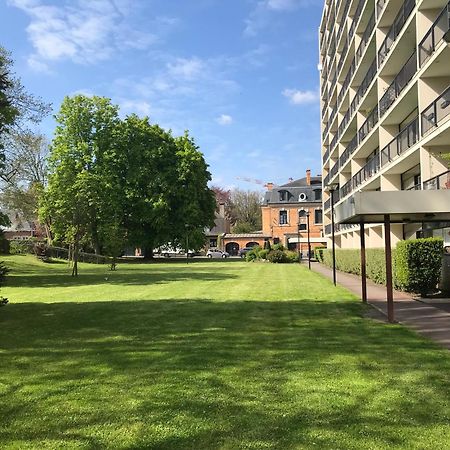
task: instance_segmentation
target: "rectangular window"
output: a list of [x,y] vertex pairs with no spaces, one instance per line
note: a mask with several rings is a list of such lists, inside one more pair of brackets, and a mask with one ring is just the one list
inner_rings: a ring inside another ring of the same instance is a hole
[[323,217],[322,210],[320,209],[316,209],[315,212],[314,221],[315,219],[315,224],[322,224],[323,222]]
[[307,229],[307,224],[305,223],[299,223],[298,227],[299,231],[306,231]]
[[288,223],[288,220],[287,211],[280,211],[279,214],[279,223],[280,225],[284,225]]

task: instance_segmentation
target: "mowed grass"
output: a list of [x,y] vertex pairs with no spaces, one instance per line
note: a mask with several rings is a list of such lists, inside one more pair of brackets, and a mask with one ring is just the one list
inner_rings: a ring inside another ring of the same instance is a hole
[[14,270],[1,294],[10,298],[12,304],[0,309],[0,448],[26,449],[113,448],[196,449],[392,449],[450,449],[450,354],[398,325],[387,325],[365,318],[366,309],[348,293],[299,265],[256,264],[232,261],[119,265],[117,273],[108,272],[105,266],[82,265],[79,280],[69,278],[65,264],[43,264],[28,256],[5,258]]

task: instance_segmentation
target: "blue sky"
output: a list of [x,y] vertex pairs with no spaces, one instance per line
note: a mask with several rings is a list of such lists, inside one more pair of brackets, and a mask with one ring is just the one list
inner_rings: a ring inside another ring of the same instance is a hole
[[[320,145],[318,55],[317,31],[323,3],[318,0],[29,0],[0,0],[0,43],[12,52],[16,70],[27,90],[51,103],[56,113],[64,96],[82,93],[106,96],[120,106],[123,115],[133,112],[150,117],[151,121],[180,134],[186,129],[190,130],[210,166],[213,183],[227,188],[237,186],[247,189],[258,189],[259,185],[245,180],[252,179],[281,184],[291,178],[301,178],[309,167],[315,174],[320,172]],[[41,124],[41,130],[51,138],[54,122],[50,117]]]

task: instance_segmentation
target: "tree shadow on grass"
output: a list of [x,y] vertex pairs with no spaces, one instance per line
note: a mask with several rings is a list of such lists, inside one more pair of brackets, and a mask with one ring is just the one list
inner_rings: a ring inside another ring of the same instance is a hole
[[450,389],[447,376],[450,368],[450,355],[400,326],[389,326],[364,319],[362,306],[355,303],[322,303],[308,300],[279,302],[235,301],[224,303],[200,300],[181,301],[168,299],[156,302],[116,302],[33,304],[12,304],[0,311],[0,441],[8,445],[55,448],[62,446],[177,449],[183,448],[386,448],[391,447],[418,448],[432,441],[435,448],[444,448],[449,437]]
[[103,271],[97,269],[94,273],[87,270],[81,272],[78,277],[72,277],[68,271],[50,272],[42,275],[42,271],[36,272],[22,272],[8,277],[5,286],[10,287],[54,287],[77,286],[104,284],[106,279],[109,284],[118,285],[140,285],[163,284],[175,281],[186,281],[190,280],[205,281],[218,281],[237,278],[237,275],[231,274],[227,271],[222,273],[215,268],[198,270],[191,267],[179,267],[169,266],[165,268],[156,267],[150,267],[148,271],[143,272],[135,271],[109,271],[106,265]]

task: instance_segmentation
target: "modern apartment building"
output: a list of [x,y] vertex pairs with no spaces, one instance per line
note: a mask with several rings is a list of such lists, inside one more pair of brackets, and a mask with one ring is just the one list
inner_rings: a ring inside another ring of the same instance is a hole
[[[441,0],[326,0],[320,27],[320,55],[322,142],[322,170],[324,190],[324,213],[325,235],[331,238],[331,197],[326,186],[334,188],[334,204],[338,205],[358,191],[430,190],[450,189],[450,2]],[[405,221],[391,226],[391,242],[421,236],[442,236],[450,246],[450,223],[409,223]],[[359,247],[359,227],[336,224],[335,229],[335,243],[338,248]],[[366,230],[366,243],[368,247],[383,247],[383,226],[373,223]]]

